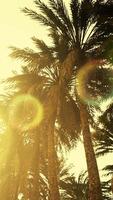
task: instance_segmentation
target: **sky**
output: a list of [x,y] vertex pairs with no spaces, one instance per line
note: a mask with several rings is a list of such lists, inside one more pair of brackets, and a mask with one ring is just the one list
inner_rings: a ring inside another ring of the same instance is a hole
[[[40,26],[37,22],[32,20],[21,12],[21,9],[25,7],[25,6],[29,8],[34,8],[33,4],[33,0],[0,0],[0,80],[6,78],[11,75],[12,70],[17,70],[17,72],[20,68],[20,63],[17,61],[12,60],[9,56],[10,52],[11,52],[9,48],[10,46],[14,46],[22,48],[28,47],[33,48],[33,45],[31,39],[34,36],[47,41],[48,40],[47,38],[45,29]],[[67,155],[69,163],[72,163],[74,166],[73,170],[75,170],[77,175],[82,170],[86,169],[86,165],[84,152],[83,145],[79,144],[75,152],[75,150],[71,151],[71,153]],[[108,159],[111,159],[111,155],[110,157],[100,158],[98,160],[99,168],[101,168],[105,166],[105,164],[108,164]],[[44,0],[45,3],[48,0]]]
[[44,30],[37,22],[32,20],[28,17],[27,18],[23,12],[21,12],[21,9],[25,7],[25,6],[29,8],[34,8],[33,4],[33,0],[9,0],[11,1],[3,0],[5,1],[0,0],[0,78],[4,78],[8,76],[11,72],[12,69],[17,69],[17,61],[15,62],[8,56],[10,52],[11,52],[9,48],[10,46],[14,46],[22,48],[29,47],[33,47],[31,39],[31,37],[35,36],[39,38],[46,39],[46,35]]

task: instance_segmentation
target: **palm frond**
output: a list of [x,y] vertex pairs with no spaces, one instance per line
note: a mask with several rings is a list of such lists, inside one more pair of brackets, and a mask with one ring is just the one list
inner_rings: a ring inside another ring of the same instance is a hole
[[36,94],[36,92],[38,96],[41,96],[42,91],[41,93],[42,90],[43,92],[43,87],[44,83],[48,80],[46,79],[48,78],[40,76],[34,73],[30,73],[32,74],[25,74],[17,75],[13,77],[8,78],[6,81],[11,84],[14,83],[15,85],[16,90],[18,89],[19,91],[17,92],[18,94],[20,90],[21,95],[23,92],[24,94],[27,93]]
[[41,53],[48,54],[52,56],[51,53],[51,49],[44,41],[39,39],[35,37],[32,37],[32,40]]
[[95,131],[94,139],[96,140],[96,155],[98,156],[102,156],[109,153],[113,152],[113,135],[110,131],[103,129],[99,130],[98,129],[96,133]]
[[113,175],[113,165],[108,165],[103,168],[103,169],[106,173],[105,172],[105,176]]
[[12,49],[12,54],[11,52],[10,56],[15,59],[20,59],[25,62],[32,62],[39,59],[40,57],[41,56],[37,53],[36,53],[32,50],[28,48],[22,49],[21,49],[14,47],[10,47],[11,51]]
[[75,29],[74,28],[75,40],[77,44],[79,48],[80,45],[80,38],[79,31],[80,23],[79,14],[80,8],[80,4],[78,0],[72,0],[70,6],[71,6],[72,18],[73,25]]
[[44,26],[55,28],[56,27],[54,23],[50,20],[49,20],[44,16],[40,14],[39,14],[36,12],[32,10],[25,7],[25,8],[21,10],[25,13],[25,15],[32,17],[30,18],[33,19],[39,22],[41,23],[39,24],[46,25]]
[[[35,1],[36,6],[39,8],[42,14],[38,15],[35,11],[30,10],[26,8],[22,11],[25,11],[23,12],[30,16],[34,19],[35,19],[41,22],[41,19],[41,18],[46,20],[47,22],[48,20],[48,24],[42,22],[45,25],[53,27],[56,27],[56,31],[58,28],[62,33],[66,34],[67,32],[67,30],[65,24],[62,23],[62,22],[50,8],[45,4],[42,1],[38,0],[40,1]],[[44,13],[45,17],[43,15]],[[68,38],[68,35],[67,36]]]
[[89,30],[91,26],[94,22],[92,21],[94,21],[93,18],[93,2],[90,0],[85,0],[81,2],[79,14],[80,16],[80,30],[81,28],[80,33],[81,33],[80,35],[81,45],[83,45],[85,37],[87,33],[87,30]]
[[10,55],[12,58],[21,60],[22,61],[23,61],[28,64],[32,67],[33,66],[37,66],[37,69],[43,67],[51,65],[51,60],[48,54],[46,52],[45,54],[37,53],[32,50],[28,48],[22,49],[14,47],[11,47],[12,53]]
[[73,39],[73,28],[71,20],[66,7],[63,1],[64,0],[57,0],[59,1],[51,0],[53,1],[49,0],[49,3],[52,8],[56,13],[61,20],[65,25],[68,31],[69,36],[70,34],[71,39]]

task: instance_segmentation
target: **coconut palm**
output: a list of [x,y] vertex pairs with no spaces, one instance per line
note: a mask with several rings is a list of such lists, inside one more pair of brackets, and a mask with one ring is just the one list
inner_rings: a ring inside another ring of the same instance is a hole
[[[110,55],[112,48],[109,48],[109,43],[112,44],[113,27],[112,24],[113,15],[112,12],[113,5],[112,1],[108,0],[107,1],[101,0],[102,1],[84,0],[79,2],[78,0],[71,0],[70,5],[70,9],[71,13],[70,15],[63,1],[61,0],[48,0],[49,4],[47,6],[42,0],[35,0],[34,2],[41,12],[37,13],[37,12],[27,8],[23,9],[24,13],[47,27],[49,32],[49,36],[52,41],[52,45],[48,45],[38,39],[33,38],[33,40],[39,49],[38,54],[29,49],[24,49],[24,50],[13,48],[12,57],[17,58],[24,60],[27,65],[31,71],[35,70],[39,72],[46,66],[54,66],[59,68],[59,78],[58,82],[57,87],[54,87],[54,93],[51,91],[49,95],[49,105],[53,104],[54,105],[52,110],[51,117],[54,120],[50,122],[49,118],[49,133],[50,141],[48,137],[48,139],[51,149],[55,148],[53,144],[54,142],[53,138],[54,132],[54,126],[56,117],[59,113],[59,106],[61,109],[62,97],[65,92],[65,88],[67,84],[71,81],[73,76],[75,77],[78,72],[82,69],[85,70],[86,64],[98,66],[103,64],[112,62]],[[87,104],[82,101],[80,97],[80,92],[75,88],[74,100],[79,112],[83,137],[87,163],[88,168],[89,182],[89,200],[100,200],[102,199],[99,175],[96,161],[92,144],[91,136],[89,126],[89,116],[88,112],[90,108]],[[50,186],[51,199],[54,200],[54,198],[59,199],[58,188],[55,179],[53,182],[52,177],[54,173],[51,169],[50,182]],[[54,153],[53,151],[49,151],[48,155],[50,159]],[[83,85],[79,81],[79,76],[77,76],[77,83]],[[53,168],[52,162],[50,162],[50,168]],[[52,101],[53,98],[56,101]],[[90,61],[93,59],[94,62]]]

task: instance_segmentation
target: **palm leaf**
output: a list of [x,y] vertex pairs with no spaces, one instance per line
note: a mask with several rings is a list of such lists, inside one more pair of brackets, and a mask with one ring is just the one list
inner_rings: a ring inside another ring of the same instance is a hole
[[39,67],[39,69],[43,67],[51,65],[51,61],[50,58],[46,52],[45,54],[43,53],[44,54],[34,52],[34,51],[28,48],[22,49],[17,48],[15,47],[11,47],[12,53],[10,55],[11,57],[15,59],[15,58],[23,61],[28,64],[29,64],[30,67],[37,66],[37,70]]
[[39,14],[36,12],[32,10],[25,7],[25,8],[21,10],[26,14],[26,15],[31,17],[33,19],[39,22],[41,22],[39,23],[48,27],[55,28],[56,27],[54,23],[53,22],[49,20],[45,17],[43,15]]

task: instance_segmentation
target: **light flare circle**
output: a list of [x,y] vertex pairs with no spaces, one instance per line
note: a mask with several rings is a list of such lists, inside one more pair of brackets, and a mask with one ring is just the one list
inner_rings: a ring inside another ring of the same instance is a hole
[[[76,88],[79,98],[87,104],[98,106],[101,102],[107,99],[113,95],[113,80],[111,80],[113,76],[113,69],[111,75],[112,76],[108,77],[108,80],[107,80],[112,87],[111,88],[109,92],[107,93],[109,94],[104,95],[100,95],[100,96],[95,94],[95,90],[93,95],[90,94],[86,88],[86,85],[88,82],[89,75],[93,74],[96,69],[100,66],[102,67],[105,63],[103,61],[99,60],[92,60],[90,61],[83,66],[81,68],[78,72],[76,76]],[[106,70],[107,72],[107,69]],[[105,75],[106,77],[106,74]],[[98,79],[97,80],[98,82]]]
[[38,99],[33,96],[29,94],[22,94],[24,95],[20,95],[14,98],[10,105],[9,114],[9,122],[12,128],[16,128],[22,130],[22,131],[26,131],[32,129],[33,129],[39,125],[43,119],[43,107],[41,103]]

